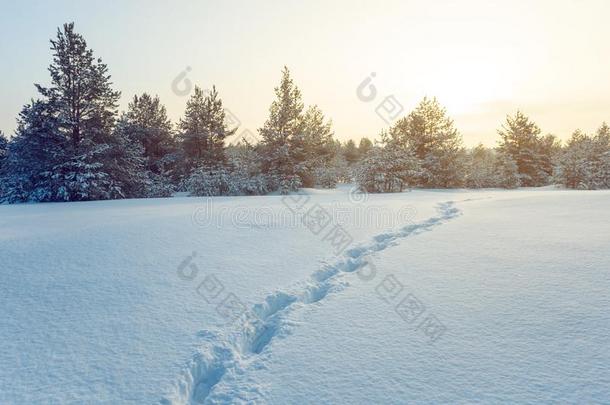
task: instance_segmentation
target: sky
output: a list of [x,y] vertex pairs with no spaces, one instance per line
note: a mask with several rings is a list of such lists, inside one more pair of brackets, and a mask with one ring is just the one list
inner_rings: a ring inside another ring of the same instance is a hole
[[543,131],[567,139],[576,128],[591,132],[610,119],[610,2],[604,0],[502,1],[489,0],[373,1],[338,0],[226,1],[28,1],[0,0],[0,81],[0,128],[9,135],[15,130],[17,114],[36,93],[34,83],[49,84],[48,66],[51,60],[49,40],[63,23],[72,21],[94,51],[108,66],[115,89],[122,91],[120,110],[124,110],[133,95],[145,92],[158,95],[175,123],[183,113],[189,90],[194,84],[206,89],[215,84],[233,121],[239,123],[238,134],[247,129],[255,134],[265,120],[284,66],[288,66],[308,105],[317,104],[332,122],[337,139],[377,138],[379,132],[413,109],[424,96],[436,97],[454,120],[468,147],[481,143],[493,147],[498,139],[497,131],[507,115],[521,110],[537,122]]

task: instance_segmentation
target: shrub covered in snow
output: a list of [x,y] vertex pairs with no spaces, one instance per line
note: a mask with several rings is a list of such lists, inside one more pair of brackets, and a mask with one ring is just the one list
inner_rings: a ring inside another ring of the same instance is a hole
[[568,188],[585,189],[605,189],[610,188],[610,128],[604,123],[595,136],[589,136],[577,130],[568,142],[558,166],[556,176],[561,183]]
[[262,175],[258,175],[251,177],[245,173],[241,173],[235,170],[231,170],[225,167],[200,167],[193,172],[186,182],[186,188],[193,196],[225,196],[248,195],[256,195],[268,193],[268,181],[266,177]]
[[478,188],[495,187],[497,182],[496,177],[495,165],[496,157],[494,151],[481,145],[479,145],[468,152],[466,159],[464,185],[470,188]]
[[520,181],[517,164],[511,157],[503,153],[497,153],[494,165],[495,182],[494,186],[503,188],[512,189],[520,186]]
[[518,168],[514,160],[509,156],[504,153],[487,148],[482,145],[478,145],[467,154],[465,168],[465,186],[469,188],[489,188],[493,187],[510,188],[515,188],[520,185]]
[[234,180],[229,172],[223,168],[210,168],[202,167],[195,170],[188,179],[186,183],[187,190],[194,196],[211,196],[234,195],[239,195],[239,193],[234,193],[235,189]]
[[340,168],[330,165],[327,165],[316,168],[314,171],[315,182],[316,186],[328,189],[332,189],[336,187],[340,177]]
[[291,192],[298,191],[302,184],[300,177],[296,175],[288,175],[280,177],[278,191],[282,194],[287,194]]
[[149,172],[148,174],[148,178],[146,182],[146,192],[145,190],[146,197],[152,198],[169,197],[176,191],[170,180],[165,176]]
[[420,162],[407,150],[400,148],[393,148],[387,145],[384,147],[375,148],[363,162],[358,169],[356,173],[356,181],[361,189],[368,192],[400,192],[415,185],[421,173],[421,169]]

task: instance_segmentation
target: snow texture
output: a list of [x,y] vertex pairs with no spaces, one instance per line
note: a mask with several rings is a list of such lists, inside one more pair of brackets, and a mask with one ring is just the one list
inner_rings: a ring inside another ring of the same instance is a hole
[[[416,191],[398,194],[355,195],[343,188],[334,191],[308,190],[304,196],[185,198],[0,206],[1,317],[0,322],[0,403],[350,403],[485,402],[537,403],[541,402],[606,403],[610,400],[610,351],[606,340],[610,331],[608,233],[610,192],[542,189],[459,191]],[[330,226],[339,222],[352,240],[340,253],[304,219],[318,206],[333,214]],[[391,221],[359,220],[371,213],[391,213]],[[296,215],[294,203],[302,204]]]

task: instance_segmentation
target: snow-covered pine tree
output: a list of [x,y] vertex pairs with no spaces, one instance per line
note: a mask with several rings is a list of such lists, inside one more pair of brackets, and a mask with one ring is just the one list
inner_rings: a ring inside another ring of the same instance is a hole
[[[338,152],[336,154],[332,166],[336,172],[337,178],[337,183],[349,183],[354,181],[354,167],[350,167],[347,162],[343,154]],[[337,149],[339,152],[340,143],[337,147]]]
[[352,165],[358,162],[360,158],[360,154],[355,142],[351,139],[344,144],[343,149],[343,154],[345,158],[345,159],[349,165]]
[[8,140],[2,131],[0,129],[0,177],[2,173],[2,168],[6,159],[7,152],[8,146]]
[[610,128],[605,121],[597,131],[593,140],[594,144],[593,148],[594,158],[592,166],[593,176],[593,182],[596,189],[606,189],[610,188]]
[[261,159],[256,147],[246,141],[228,147],[226,152],[229,165],[233,173],[238,174],[239,180],[241,184],[240,188],[243,194],[250,195],[258,195],[265,194],[269,191],[268,186],[268,180],[261,170]]
[[6,198],[9,202],[32,201],[62,201],[113,198],[121,194],[121,190],[105,171],[101,170],[102,164],[95,160],[108,149],[108,145],[99,145],[95,148],[86,149],[82,155],[71,155],[73,149],[68,138],[61,132],[56,107],[52,106],[52,101],[34,101],[29,105],[25,106],[20,115],[16,136],[11,140],[7,162],[7,187]]
[[359,166],[356,172],[356,181],[361,190],[368,192],[400,192],[416,185],[420,178],[422,170],[420,161],[411,150],[402,147],[390,141],[386,134],[382,132],[382,145],[373,148]]
[[252,177],[262,174],[261,165],[261,158],[256,147],[245,141],[227,147],[226,152],[229,165],[238,171]]
[[372,149],[373,147],[373,142],[369,139],[365,137],[361,138],[358,147],[358,151],[359,159],[362,159],[366,157]]
[[297,174],[297,162],[293,161],[294,154],[305,153],[298,150],[299,146],[297,139],[303,133],[303,122],[302,115],[304,107],[300,91],[293,82],[288,68],[284,66],[280,85],[275,88],[276,99],[272,103],[269,109],[269,118],[259,130],[262,140],[260,146],[263,163],[263,170],[269,177],[277,179],[272,188],[276,188],[280,186],[291,187],[299,183],[295,178]]
[[514,116],[507,116],[506,121],[498,132],[501,138],[498,150],[511,157],[516,163],[519,171],[520,183],[523,186],[539,186],[548,184],[552,171],[552,154],[554,149],[555,139],[552,137],[546,138],[546,141],[540,136],[541,132],[540,128],[526,116],[522,112],[518,111]]
[[224,143],[226,138],[234,134],[236,129],[229,129],[227,124],[225,111],[221,100],[215,87],[206,95],[199,87],[195,87],[194,93],[188,101],[184,117],[179,124],[179,137],[184,155],[184,188],[194,195],[236,195],[244,193],[242,187],[244,174],[236,173],[227,160]]
[[[142,154],[142,163],[145,168],[145,173],[141,174],[139,183],[145,182],[145,189],[141,193],[149,197],[163,197],[170,196],[174,191],[170,177],[173,173],[174,166],[170,154],[175,153],[175,144],[172,132],[172,125],[167,116],[166,110],[157,96],[153,97],[145,93],[140,96],[136,95],[128,105],[128,110],[122,114],[117,123],[116,129],[118,137],[124,142],[136,145],[140,148],[133,147],[132,154],[130,161],[135,164],[139,154]],[[132,169],[137,170],[137,166]]]
[[53,199],[53,191],[49,179],[53,168],[67,160],[66,152],[68,140],[60,131],[55,107],[51,106],[51,101],[32,100],[30,104],[24,106],[18,118],[18,125],[14,136],[8,145],[4,171],[4,185],[5,189],[3,198],[10,203],[29,201],[45,201]]
[[340,141],[331,138],[325,147],[332,150],[321,163],[320,166],[314,169],[314,173],[316,181],[316,185],[323,188],[331,189],[335,188],[339,182],[352,182],[353,180],[346,160],[342,152],[342,146]]
[[179,137],[185,157],[185,173],[188,177],[195,168],[204,166],[210,168],[221,167],[225,165],[226,161],[224,150],[224,142],[226,138],[234,134],[236,129],[229,130],[226,121],[226,116],[222,102],[215,87],[206,95],[202,89],[196,86],[193,94],[187,102],[185,116],[179,121]]
[[435,98],[431,99],[424,98],[416,108],[408,116],[398,120],[394,126],[390,128],[389,135],[391,147],[398,147],[412,152],[414,156],[421,161],[422,169],[422,176],[418,183],[425,187],[456,187],[461,185],[463,181],[463,173],[464,155],[461,136],[455,127],[453,121],[447,116],[446,111]]
[[[120,176],[118,172],[113,172],[113,178],[108,174],[111,170],[108,153],[112,150],[122,152],[119,147],[113,147],[108,144],[99,144],[85,148],[81,148],[82,154],[69,156],[61,163],[55,166],[49,171],[42,173],[44,183],[48,185],[48,189],[40,190],[44,193],[33,192],[29,199],[33,201],[68,201],[101,200],[141,196],[135,191],[131,196],[126,193],[131,189],[129,183],[123,183],[119,181]],[[130,174],[122,177],[132,182],[137,179]],[[115,164],[120,169],[127,167],[123,164]]]
[[495,179],[494,186],[510,189],[516,188],[520,186],[520,181],[517,163],[512,158],[512,157],[500,151],[496,151],[494,166]]
[[[129,197],[138,195],[133,184],[140,172],[123,173],[132,168],[138,168],[137,147],[123,141],[114,131],[115,116],[120,93],[112,89],[107,66],[94,56],[83,37],[74,31],[74,23],[69,23],[58,29],[56,38],[50,42],[54,58],[49,68],[51,83],[50,87],[36,86],[43,99],[26,106],[20,118],[21,122],[15,138],[15,147],[10,149],[10,164],[20,168],[19,175],[12,178],[18,181],[11,186],[15,191],[12,196],[21,195],[20,200],[51,201],[67,201]],[[26,153],[27,145],[38,145],[43,149]],[[36,137],[50,137],[54,141],[43,140]],[[129,178],[129,184],[123,181]],[[136,162],[131,161],[135,155]]]
[[6,179],[5,166],[6,158],[8,151],[7,152],[8,146],[8,140],[0,129],[0,204],[4,200],[4,196],[6,193]]
[[355,180],[361,167],[361,164],[369,155],[374,150],[374,146],[371,140],[367,138],[361,138],[357,146],[353,140],[349,140],[342,145],[339,145],[340,155],[341,155],[339,159],[335,159],[338,172],[339,180],[345,182],[351,182]]
[[165,166],[163,159],[166,155],[172,152],[175,148],[171,122],[167,116],[166,108],[161,103],[158,96],[153,97],[144,92],[141,96],[135,95],[132,100],[128,105],[127,111],[122,114],[117,123],[117,131],[125,135],[132,141],[141,144],[144,150],[143,154],[146,161],[146,168],[156,174],[161,174],[170,169]]
[[545,178],[545,184],[549,184],[553,182],[554,170],[559,162],[559,159],[562,152],[562,141],[555,136],[556,135],[548,134],[540,138],[540,141],[538,155],[540,158],[540,166]]
[[610,188],[610,128],[604,123],[598,130],[595,136],[591,137],[583,133],[579,130],[575,131],[568,142],[558,166],[558,176],[562,184],[568,188],[587,189],[599,189]]
[[589,137],[580,130],[576,130],[568,141],[562,158],[561,169],[561,175],[564,185],[568,188],[587,188],[588,181],[591,177],[591,173],[589,172],[588,157],[591,153],[592,146]]
[[197,168],[190,177],[186,180],[186,189],[194,196],[223,196],[246,195],[258,195],[267,193],[267,182],[265,177],[261,175],[250,176],[247,174],[229,166],[223,167],[220,166],[213,169],[202,167]]
[[580,130],[576,130],[568,141],[561,160],[560,169],[560,178],[564,186],[568,188],[588,189],[592,187],[593,174],[591,164],[593,153],[593,142],[591,138]]
[[120,93],[112,90],[107,66],[93,56],[93,51],[87,48],[86,42],[82,36],[74,31],[74,23],[70,23],[63,26],[63,30],[58,29],[56,39],[50,41],[53,52],[53,61],[49,68],[51,76],[51,87],[36,86],[41,95],[52,102],[57,109],[57,116],[61,132],[69,139],[73,149],[77,150],[83,146],[83,141],[89,140],[95,143],[101,143],[108,137],[113,125]]
[[[336,180],[331,179],[334,172],[330,167],[336,153],[336,146],[333,137],[332,125],[331,121],[326,121],[324,115],[320,109],[315,105],[309,107],[303,115],[302,133],[294,135],[290,143],[292,159],[296,166],[297,170],[296,174],[300,177],[303,187],[313,187],[318,184],[324,183],[325,187],[329,188],[331,183],[336,184]],[[319,173],[324,179],[317,178]]]
[[465,186],[469,188],[481,188],[496,187],[496,170],[495,172],[496,157],[494,151],[480,144],[468,152],[467,157],[467,162],[465,166]]

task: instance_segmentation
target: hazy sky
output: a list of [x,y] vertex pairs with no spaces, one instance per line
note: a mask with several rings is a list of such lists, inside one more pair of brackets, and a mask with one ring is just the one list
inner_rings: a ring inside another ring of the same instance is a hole
[[[546,133],[554,133],[564,139],[577,127],[592,132],[605,120],[610,121],[610,0],[508,1],[475,0],[467,1],[316,1],[26,1],[1,0],[0,27],[0,129],[12,133],[19,109],[35,95],[34,83],[49,83],[47,68],[51,58],[48,41],[63,22],[74,21],[92,49],[108,64],[116,89],[122,91],[121,110],[135,93],[147,92],[159,95],[174,122],[182,114],[187,97],[172,91],[172,81],[189,67],[186,78],[206,89],[215,83],[226,106],[241,121],[241,128],[255,131],[264,123],[283,64],[289,66],[307,104],[317,104],[332,121],[338,139],[374,137],[387,125],[376,113],[377,106],[390,94],[408,111],[425,95],[437,97],[454,119],[468,146],[480,142],[492,146],[497,140],[496,130],[508,114],[520,109],[533,118]],[[377,97],[365,103],[357,95],[357,87],[371,74]]]

